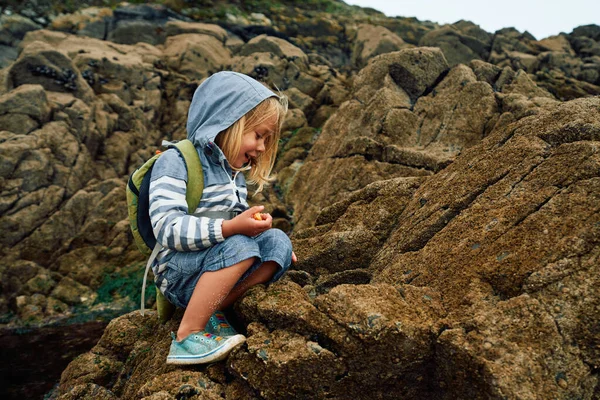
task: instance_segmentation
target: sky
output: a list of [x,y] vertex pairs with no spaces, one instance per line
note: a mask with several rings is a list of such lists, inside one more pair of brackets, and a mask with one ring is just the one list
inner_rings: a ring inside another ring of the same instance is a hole
[[470,21],[478,25],[487,32],[492,33],[502,28],[513,27],[522,32],[527,31],[539,40],[562,32],[569,33],[577,26],[592,24],[600,25],[600,0],[497,0],[493,1],[479,0],[343,0],[348,4],[374,8],[388,16],[416,17],[421,21],[427,20],[441,24],[453,23],[461,19]]

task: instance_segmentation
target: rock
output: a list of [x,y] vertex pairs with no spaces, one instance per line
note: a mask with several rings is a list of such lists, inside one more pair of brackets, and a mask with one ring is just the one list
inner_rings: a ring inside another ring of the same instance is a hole
[[[445,69],[445,62],[440,51],[432,49],[408,49],[398,52],[377,56],[354,80],[353,92],[356,99],[344,103],[328,121],[305,162],[290,179],[289,190],[284,191],[286,198],[295,208],[294,218],[298,228],[309,226],[314,220],[316,212],[327,205],[343,199],[350,192],[363,187],[375,180],[382,180],[397,176],[421,176],[429,174],[420,164],[417,168],[404,165],[404,161],[385,155],[387,146],[404,143],[414,143],[409,135],[416,138],[417,120],[410,111],[411,99],[404,87],[414,96],[420,96],[426,88],[434,83]],[[310,201],[298,190],[309,182],[322,190],[310,194]],[[428,75],[414,75],[408,70],[417,63],[430,65],[426,70]],[[400,134],[392,133],[392,128]]]
[[281,129],[282,132],[291,131],[298,129],[304,126],[306,126],[307,122],[306,118],[302,110],[298,109],[293,109],[289,108],[287,112],[285,120],[283,125]]
[[68,304],[72,305],[84,303],[93,303],[94,298],[90,289],[65,276],[50,294],[54,297]]
[[211,36],[213,37],[223,44],[225,44],[228,39],[228,32],[220,26],[213,24],[198,23],[181,21],[168,21],[165,25],[166,33],[167,37],[185,34],[197,34]]
[[164,27],[168,20],[174,18],[181,19],[181,17],[165,6],[160,4],[128,4],[124,3],[121,7],[117,7],[114,11],[113,26],[108,35],[108,39],[117,43],[124,44],[135,44],[139,42],[143,42],[151,44],[159,44],[163,43],[166,37],[166,33]]
[[295,251],[299,258],[298,269],[322,276],[325,274],[368,267],[372,256],[387,237],[392,230],[398,215],[402,212],[405,205],[419,185],[419,179],[411,178],[398,178],[393,180],[376,182],[354,193],[346,200],[335,204],[322,210],[316,221],[316,226],[324,226],[328,224],[326,232],[302,240],[302,231],[298,232],[299,238],[294,241]]
[[55,287],[56,283],[52,278],[49,271],[45,270],[37,274],[37,275],[26,282],[27,290],[31,293],[40,293],[44,295],[49,294],[51,290]]
[[59,398],[61,400],[72,400],[86,398],[92,398],[102,400],[112,400],[117,398],[112,392],[108,390],[103,387],[93,383],[87,383],[74,386],[67,392],[62,394]]
[[539,41],[538,43],[548,50],[548,51],[566,53],[574,56],[575,54],[570,44],[566,35],[560,34],[561,35],[551,36]]
[[[591,396],[597,379],[590,376],[588,367],[573,353],[573,349],[565,342],[553,318],[538,301],[523,295],[502,303],[490,310],[483,309],[473,315],[472,330],[468,334],[462,329],[450,329],[443,332],[439,339],[440,350],[438,356],[443,367],[438,373],[439,379],[445,383],[444,389],[448,397],[468,395],[479,396],[483,393],[487,393],[491,396],[507,395],[511,397],[562,397],[571,395],[587,397]],[[470,377],[481,374],[474,371],[477,365],[486,367],[475,383]],[[537,372],[524,382],[522,378],[526,370]]]
[[18,14],[8,15],[0,15],[0,68],[3,68],[11,64],[17,58],[18,54],[17,48],[27,32],[28,32],[40,29],[43,27],[28,18]]
[[323,86],[322,80],[317,77],[312,76],[308,64],[308,56],[297,47],[282,39],[261,35],[252,39],[240,49],[240,55],[232,59],[232,70],[244,73],[268,84],[277,90],[284,91],[295,88],[292,92],[299,108],[307,108],[311,97],[316,95]]
[[109,33],[107,29],[113,17],[113,10],[109,8],[90,7],[79,10],[72,14],[66,14],[60,15],[53,19],[50,25],[51,29],[56,31],[60,31],[103,40]]
[[[181,320],[181,309],[168,324],[159,324],[155,311],[128,313],[112,321],[97,346],[70,363],[53,398],[311,398],[442,398],[591,398],[598,395],[598,244],[598,99],[563,100],[600,94],[600,54],[598,26],[591,25],[539,41],[528,33],[505,28],[492,35],[466,20],[444,26],[335,4],[336,14],[324,12],[324,4],[297,4],[233,18],[245,26],[235,27],[217,3],[209,10],[172,3],[177,12],[155,5],[122,5],[114,10],[89,9],[39,24],[62,32],[40,29],[23,20],[25,28],[0,31],[1,59],[8,64],[0,72],[0,225],[0,316],[8,325],[40,324],[132,309],[128,286],[135,287],[144,260],[131,241],[123,193],[128,174],[154,153],[162,139],[184,139],[187,108],[201,79],[226,67],[252,75],[289,96],[292,107],[281,137],[276,183],[251,199],[253,204],[264,204],[274,218],[273,225],[291,234],[299,260],[287,277],[271,286],[255,286],[231,309],[232,320],[249,339],[223,362],[183,369],[165,365],[171,335]],[[40,3],[38,9],[24,9],[22,14],[37,19],[47,5]],[[392,52],[401,46],[431,45]]]
[[300,109],[305,115],[311,112],[313,107],[313,99],[309,96],[305,94],[298,89],[294,87],[284,91],[284,95],[288,98],[290,107]]
[[490,86],[494,87],[496,81],[499,77],[502,69],[492,64],[488,63],[478,60],[472,60],[468,65],[473,71],[477,77],[477,80],[487,82]]
[[381,89],[385,85],[398,85],[409,97],[413,101],[424,93],[427,88],[433,85],[438,78],[448,67],[443,55],[439,49],[427,48],[418,48],[416,49],[409,49],[376,57],[371,64],[362,70],[354,81],[354,90],[356,97],[362,101],[365,101],[374,95],[374,91]]
[[[106,386],[113,378],[113,374],[121,369],[123,363],[108,356],[100,354],[95,354],[90,352],[80,356],[73,361],[61,375],[61,384],[60,391],[61,395],[65,394],[72,391],[79,385],[83,385],[92,384],[100,386]],[[99,391],[106,393],[106,389]],[[62,383],[66,381],[68,385]]]
[[432,30],[439,28],[439,24],[428,21],[420,21],[416,18],[412,17],[408,18],[398,16],[393,18],[386,18],[380,21],[381,25],[384,26],[391,31],[395,33],[406,42],[417,46],[423,36]]
[[360,269],[348,270],[328,275],[321,275],[319,279],[315,283],[316,294],[321,294],[328,293],[333,288],[342,284],[369,284],[372,276],[368,271]]
[[167,66],[194,79],[200,80],[226,68],[231,57],[231,53],[223,44],[223,42],[211,35],[207,35],[191,33],[189,34],[181,34],[168,37],[164,45],[164,54]]
[[42,86],[38,85],[30,85],[26,84],[18,87],[5,95],[0,96],[0,119],[4,129],[17,134],[25,135],[38,128],[46,122],[47,122],[50,116],[50,106],[45,92]]
[[71,60],[63,53],[42,42],[33,42],[24,48],[16,62],[9,67],[8,76],[8,85],[10,89],[26,84],[37,84],[42,86],[45,90],[70,93],[86,102],[91,100],[93,93]]
[[254,53],[265,53],[263,52],[271,53],[281,58],[285,58],[293,61],[298,60],[300,65],[308,63],[308,58],[302,50],[285,40],[276,37],[272,37],[265,35],[260,35],[250,40],[240,51],[240,56],[248,56]]
[[493,39],[490,56],[487,61],[492,63],[501,67],[510,66],[515,70],[527,68],[527,61],[529,56],[537,56],[543,49],[528,32],[521,33],[513,28],[507,28],[497,31]]
[[352,52],[351,60],[353,64],[360,68],[364,67],[369,59],[375,56],[386,53],[397,51],[410,46],[405,43],[402,39],[392,32],[384,27],[362,24],[357,27]]
[[430,31],[423,36],[419,42],[419,46],[435,47],[439,47],[443,52],[449,66],[454,66],[461,63],[466,64],[472,60],[488,60],[493,36],[483,30],[479,26],[467,21],[460,21],[450,25],[446,25],[438,29]]

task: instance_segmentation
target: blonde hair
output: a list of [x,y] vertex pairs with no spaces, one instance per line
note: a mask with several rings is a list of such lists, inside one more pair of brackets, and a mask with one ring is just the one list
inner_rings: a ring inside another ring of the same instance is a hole
[[[270,173],[272,171],[277,153],[281,129],[287,112],[288,104],[286,96],[280,96],[278,97],[270,97],[264,100],[243,116],[227,129],[217,135],[215,142],[221,149],[228,160],[234,160],[240,150],[243,135],[251,131],[258,126],[269,120],[275,119],[276,121],[274,128],[271,134],[267,135],[265,139],[265,151],[259,154],[257,158],[251,160],[251,167],[247,179],[248,183],[257,186],[256,193],[262,191],[263,187],[271,181]],[[232,170],[242,171],[246,168],[236,168],[232,166]]]

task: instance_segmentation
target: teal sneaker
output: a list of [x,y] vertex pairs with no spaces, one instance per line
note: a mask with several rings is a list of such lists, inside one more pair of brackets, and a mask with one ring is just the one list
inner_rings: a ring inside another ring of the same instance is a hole
[[237,336],[235,335],[244,336],[237,333],[234,329],[228,322],[223,312],[216,310],[211,316],[205,328],[207,332],[223,337],[227,338]]
[[242,335],[238,335],[226,338],[209,333],[205,331],[195,333],[191,334],[181,341],[177,342],[175,333],[171,333],[172,341],[169,353],[167,357],[167,364],[176,364],[183,365],[212,363],[224,359],[234,347],[244,342],[246,338]]

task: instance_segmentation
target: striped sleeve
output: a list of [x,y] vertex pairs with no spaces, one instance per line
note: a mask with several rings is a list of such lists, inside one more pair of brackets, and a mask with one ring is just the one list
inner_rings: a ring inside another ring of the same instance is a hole
[[204,217],[197,217],[187,214],[188,209],[185,196],[186,190],[187,173],[183,159],[176,150],[168,150],[159,157],[154,166],[152,171],[149,195],[150,199],[150,217],[155,237],[162,246],[176,251],[192,251],[203,250],[223,241],[222,228],[223,219],[215,219]]

